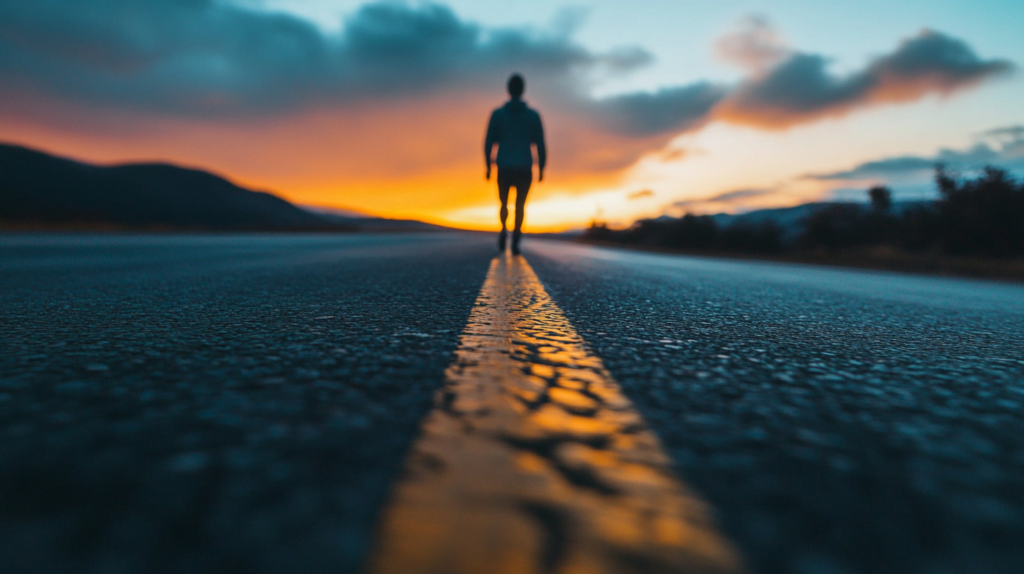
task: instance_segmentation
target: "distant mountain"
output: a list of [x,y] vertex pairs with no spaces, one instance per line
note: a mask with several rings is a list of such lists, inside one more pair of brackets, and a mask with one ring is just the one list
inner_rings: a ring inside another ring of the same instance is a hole
[[377,217],[352,210],[331,208],[318,206],[302,205],[302,208],[318,216],[336,224],[351,227],[363,232],[416,232],[449,231],[457,229],[427,223],[416,220],[404,219],[390,219]]
[[815,211],[830,204],[826,203],[809,203],[791,207],[766,209],[736,214],[728,214],[722,213],[711,216],[719,226],[726,227],[736,224],[756,225],[770,221],[774,221],[781,227],[785,228],[795,225]]
[[720,228],[727,228],[734,225],[745,225],[758,226],[773,221],[781,228],[781,238],[784,243],[788,243],[796,239],[803,230],[803,220],[813,212],[829,204],[825,203],[809,203],[792,207],[767,209],[738,214],[728,214],[722,213],[711,216]]
[[[711,216],[721,229],[736,225],[747,225],[758,226],[773,220],[782,230],[782,239],[784,243],[794,240],[803,230],[804,220],[810,215],[821,208],[832,205],[836,202],[818,202],[783,208],[765,209],[737,214],[720,213]],[[925,205],[931,202],[924,200],[909,200],[894,202],[891,209],[893,214],[898,215],[908,209]],[[870,204],[866,203],[853,203],[868,210]]]
[[329,207],[310,204],[296,204],[301,208],[316,214],[326,214],[349,218],[357,219],[376,218],[375,216],[365,212],[354,209],[335,207]]
[[176,230],[274,231],[348,230],[352,227],[307,211],[269,193],[247,190],[208,172],[163,164],[129,164],[105,167],[82,163],[14,145],[0,144],[0,226],[52,228],[98,228]]

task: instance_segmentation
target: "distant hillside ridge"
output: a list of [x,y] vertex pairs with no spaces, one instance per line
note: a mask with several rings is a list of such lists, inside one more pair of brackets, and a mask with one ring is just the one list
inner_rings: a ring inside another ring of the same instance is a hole
[[[726,228],[735,225],[757,226],[772,222],[779,226],[783,243],[789,243],[795,241],[804,230],[807,218],[818,210],[835,205],[849,205],[858,208],[866,208],[867,204],[863,202],[813,202],[790,207],[764,209],[734,214],[720,213],[709,216],[721,227]],[[926,206],[932,202],[926,200],[906,200],[894,202],[890,208],[892,213],[898,215],[909,210]]]
[[344,231],[350,228],[304,210],[272,194],[245,189],[209,172],[166,164],[129,164],[110,166],[97,166],[54,156],[17,145],[0,144],[0,226],[19,228],[99,228],[125,229],[239,231]]
[[362,232],[381,232],[385,233],[400,232],[430,232],[453,231],[465,232],[467,230],[433,224],[411,219],[393,219],[378,217],[351,210],[300,204],[300,207],[330,222],[352,228]]

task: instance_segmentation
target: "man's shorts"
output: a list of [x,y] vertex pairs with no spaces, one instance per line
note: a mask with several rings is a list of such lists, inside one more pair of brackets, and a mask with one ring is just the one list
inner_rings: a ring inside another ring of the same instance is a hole
[[506,190],[511,187],[516,187],[518,194],[524,194],[528,191],[532,181],[532,168],[499,168],[498,171],[497,181],[500,188]]

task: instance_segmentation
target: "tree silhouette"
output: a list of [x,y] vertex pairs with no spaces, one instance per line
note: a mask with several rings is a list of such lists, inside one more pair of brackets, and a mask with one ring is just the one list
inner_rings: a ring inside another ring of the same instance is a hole
[[990,166],[985,167],[982,174],[976,178],[959,181],[939,165],[935,178],[942,197],[936,202],[939,236],[937,240],[944,252],[965,255],[984,255],[1002,257],[1024,255],[1024,183],[1018,183],[1004,170]]
[[888,212],[892,206],[892,193],[890,189],[885,186],[876,186],[869,189],[868,192],[873,210],[880,212]]

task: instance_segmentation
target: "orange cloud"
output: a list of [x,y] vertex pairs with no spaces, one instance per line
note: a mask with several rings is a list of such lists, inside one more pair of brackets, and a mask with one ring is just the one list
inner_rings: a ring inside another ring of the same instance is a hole
[[931,30],[925,30],[917,35],[903,41],[895,51],[872,62],[862,71],[843,77],[828,74],[826,57],[814,54],[794,53],[763,73],[756,74],[737,88],[715,108],[714,116],[726,121],[770,129],[782,129],[828,117],[841,117],[857,109],[880,104],[913,101],[931,94],[948,95],[956,91],[969,88],[986,79],[1012,70],[1014,65],[1004,60],[982,60],[962,41]]

